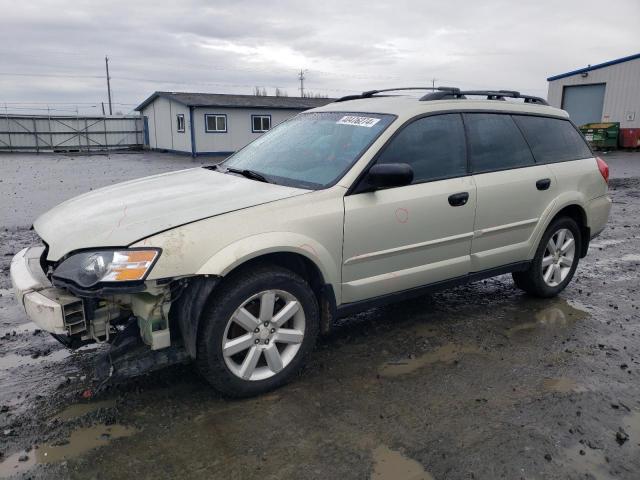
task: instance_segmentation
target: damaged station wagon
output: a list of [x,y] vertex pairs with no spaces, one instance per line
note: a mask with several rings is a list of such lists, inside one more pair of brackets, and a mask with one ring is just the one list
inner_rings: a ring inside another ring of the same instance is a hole
[[33,225],[43,244],[19,252],[10,264],[14,289],[29,318],[71,348],[91,342],[108,342],[121,351],[134,342],[122,342],[122,337],[141,339],[148,352],[178,351],[193,361],[202,375],[218,390],[230,396],[253,396],[287,383],[301,368],[320,333],[327,332],[337,318],[385,303],[492,276],[512,273],[516,286],[539,297],[555,296],[568,285],[592,238],[604,229],[612,202],[607,194],[608,166],[594,154],[564,111],[548,106],[544,100],[510,91],[467,91],[439,87],[420,97],[379,90],[351,96],[300,114],[277,126],[220,164],[152,176],[96,190],[60,204],[36,220]]

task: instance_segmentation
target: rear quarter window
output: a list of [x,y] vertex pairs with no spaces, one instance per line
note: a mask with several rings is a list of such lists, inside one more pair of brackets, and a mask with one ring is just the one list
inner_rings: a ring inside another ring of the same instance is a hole
[[593,155],[586,142],[582,136],[568,120],[544,117],[513,115],[514,119],[522,131],[532,151],[537,163],[548,163],[589,158]]
[[481,173],[535,165],[531,151],[519,129],[509,114],[474,113],[466,113],[464,117],[469,147],[469,155],[473,173]]

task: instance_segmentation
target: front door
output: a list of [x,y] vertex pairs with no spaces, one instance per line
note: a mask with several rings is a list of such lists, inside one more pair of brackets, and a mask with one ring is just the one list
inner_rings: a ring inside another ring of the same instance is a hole
[[345,208],[342,286],[342,300],[346,303],[367,299],[465,275],[470,272],[470,254],[476,205],[476,189],[473,178],[468,175],[464,131],[461,114],[443,114],[424,117],[404,126],[383,149],[377,159],[376,163],[407,163],[414,169],[414,179],[412,185],[349,195],[344,198]]

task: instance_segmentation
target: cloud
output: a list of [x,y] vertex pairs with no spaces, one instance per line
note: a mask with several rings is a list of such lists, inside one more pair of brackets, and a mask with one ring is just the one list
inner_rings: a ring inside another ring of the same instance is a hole
[[637,52],[640,36],[637,26],[640,4],[635,0],[621,0],[615,4],[620,15],[604,20],[593,13],[602,6],[599,0],[579,0],[524,2],[486,0],[482,2],[405,0],[390,2],[327,0],[320,2],[238,0],[219,4],[205,0],[188,0],[179,2],[115,0],[110,2],[41,0],[22,1],[0,0],[0,107],[6,102],[80,103],[88,112],[107,98],[103,56],[109,55],[114,100],[120,104],[118,110],[129,110],[155,90],[206,91],[228,93],[250,93],[254,85],[282,88],[292,95],[298,93],[297,71],[308,68],[305,85],[309,90],[336,96],[374,88],[397,86],[441,84],[475,88],[510,88],[545,96],[547,76]]

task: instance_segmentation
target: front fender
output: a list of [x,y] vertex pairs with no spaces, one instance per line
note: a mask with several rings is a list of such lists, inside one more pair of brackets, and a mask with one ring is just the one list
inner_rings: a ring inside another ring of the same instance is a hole
[[292,232],[268,232],[247,237],[232,243],[221,249],[208,259],[197,271],[195,275],[213,275],[224,276],[237,267],[249,260],[267,254],[288,252],[303,255],[315,264],[320,271],[326,283],[330,283],[336,293],[340,292],[340,278],[339,259],[334,258],[322,244],[311,238],[304,235]]

